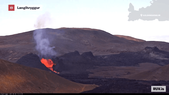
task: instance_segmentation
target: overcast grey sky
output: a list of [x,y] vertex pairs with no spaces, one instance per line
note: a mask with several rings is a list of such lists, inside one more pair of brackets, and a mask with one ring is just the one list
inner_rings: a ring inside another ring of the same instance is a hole
[[[128,21],[128,17],[129,13],[128,9],[131,2],[134,7],[134,10],[139,10],[139,8],[146,7],[151,5],[150,0],[1,0],[0,3],[0,36],[5,35],[9,35],[24,32],[35,29],[34,24],[35,24],[38,17],[43,14],[48,14],[49,17],[50,15],[51,23],[45,27],[54,28],[66,27],[89,28],[94,28],[103,30],[108,32],[112,34],[127,35],[146,40],[165,41],[169,41],[169,34],[168,29],[169,21],[157,21],[159,20],[145,21],[141,19],[140,19],[133,21]],[[15,8],[17,6],[30,6],[34,5],[42,7],[40,8],[42,9],[36,11],[20,10],[12,11],[8,11],[8,4],[15,4]]]

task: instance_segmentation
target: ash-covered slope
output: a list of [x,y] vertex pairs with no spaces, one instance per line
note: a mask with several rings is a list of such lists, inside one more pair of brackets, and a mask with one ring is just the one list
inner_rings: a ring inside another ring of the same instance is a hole
[[76,83],[63,78],[55,74],[42,70],[24,66],[6,61],[4,60],[0,60],[0,93],[79,93],[85,91],[94,89],[96,86],[97,85],[92,85]]
[[[126,38],[120,37],[113,35],[110,34],[105,31],[100,30],[96,29],[84,28],[64,28],[54,29],[44,28],[46,29],[41,29],[46,32],[45,36],[49,39],[51,48],[52,47],[56,47],[53,49],[57,52],[57,56],[63,55],[63,54],[75,51],[77,50],[80,53],[91,51],[94,55],[106,55],[110,54],[119,53],[122,51],[139,51],[143,48],[147,46],[153,47],[156,46],[160,49],[167,51],[169,51],[168,47],[169,45],[169,44],[165,42],[145,41],[138,42],[138,39],[137,41],[133,40],[134,38],[127,40]],[[36,44],[34,40],[33,35],[34,29],[33,31],[7,36],[1,36],[0,39],[0,58],[3,59],[7,60],[11,62],[15,62],[20,58],[25,55],[31,53],[38,54],[35,48]]]
[[130,76],[130,79],[145,80],[157,80],[155,81],[163,80],[168,81],[169,79],[169,73],[168,75],[169,71],[169,65],[165,65],[165,66],[160,67],[146,71],[139,73],[135,75]]

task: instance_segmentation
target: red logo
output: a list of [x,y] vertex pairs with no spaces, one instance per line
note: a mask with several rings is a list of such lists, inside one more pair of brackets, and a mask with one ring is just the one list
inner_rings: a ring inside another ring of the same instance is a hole
[[15,9],[15,5],[8,5],[8,11],[14,11]]

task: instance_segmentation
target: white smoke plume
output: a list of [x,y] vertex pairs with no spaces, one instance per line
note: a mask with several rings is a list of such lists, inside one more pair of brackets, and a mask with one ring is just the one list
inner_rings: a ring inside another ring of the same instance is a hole
[[52,24],[52,19],[50,15],[51,14],[47,12],[43,14],[38,17],[36,22],[35,23],[34,27],[39,29],[42,28],[46,28]]
[[54,51],[52,46],[50,45],[49,36],[47,34],[48,30],[47,32],[46,29],[41,29],[43,28],[47,28],[48,24],[49,25],[51,21],[50,14],[48,13],[46,13],[38,17],[36,24],[34,26],[37,28],[39,28],[33,32],[33,36],[36,43],[36,49],[38,52],[40,57],[49,57],[56,56],[57,52],[56,54],[56,51]]

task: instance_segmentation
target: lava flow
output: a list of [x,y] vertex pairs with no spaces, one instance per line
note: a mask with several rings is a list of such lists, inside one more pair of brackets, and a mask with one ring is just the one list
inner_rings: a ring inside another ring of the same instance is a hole
[[55,65],[57,64],[54,64],[52,60],[50,59],[46,59],[42,58],[41,61],[41,63],[45,65],[47,68],[56,73],[58,74],[60,73],[54,70],[53,69],[53,65]]

